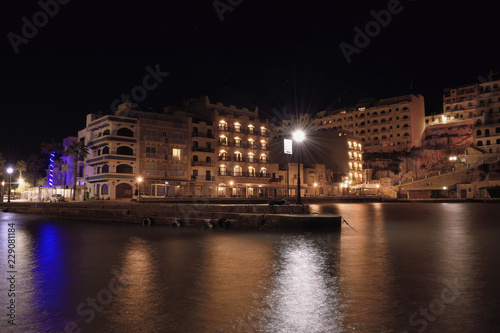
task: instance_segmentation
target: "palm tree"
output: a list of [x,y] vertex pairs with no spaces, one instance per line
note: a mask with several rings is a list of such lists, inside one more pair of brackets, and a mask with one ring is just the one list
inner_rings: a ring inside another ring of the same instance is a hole
[[39,154],[33,154],[28,157],[27,165],[33,170],[33,187],[37,187],[37,177],[39,169],[43,162],[44,161],[40,158]]
[[72,200],[75,201],[76,199],[76,189],[77,173],[78,161],[83,160],[88,156],[89,152],[88,148],[82,141],[72,142],[72,144],[66,148],[65,155],[68,156],[73,156],[73,195]]
[[22,178],[22,174],[27,168],[27,162],[23,161],[25,160],[20,160],[18,161],[17,162],[15,168],[19,173],[19,178]]

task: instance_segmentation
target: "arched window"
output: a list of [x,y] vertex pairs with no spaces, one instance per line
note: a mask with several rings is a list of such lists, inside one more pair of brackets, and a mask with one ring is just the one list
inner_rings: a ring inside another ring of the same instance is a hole
[[477,146],[483,146],[483,142],[481,140],[477,142]]
[[99,167],[97,167],[96,172],[96,174],[100,174],[101,172],[101,168]]
[[406,128],[404,127],[409,127],[409,125],[408,124],[404,124],[403,127]]
[[211,157],[209,156],[206,157],[206,162],[211,162]]
[[406,115],[402,117],[402,119],[406,119],[410,118]]
[[110,135],[110,131],[111,130],[107,129],[103,132],[104,137],[106,135]]
[[198,156],[197,155],[193,155],[192,161],[194,162],[198,161]]
[[491,144],[490,140],[487,140],[486,143],[486,145],[491,145]]
[[490,129],[485,129],[485,136],[489,137],[488,136],[490,135],[489,130]]
[[235,166],[233,170],[234,174],[234,176],[242,176],[242,168],[239,166]]
[[102,166],[102,171],[100,172],[105,173],[109,173],[109,166],[106,164]]
[[500,127],[496,127],[495,133],[500,133]]
[[481,130],[477,130],[476,133],[477,137],[478,136],[482,135],[482,131]]
[[102,149],[102,154],[104,155],[105,154],[109,154],[109,147],[107,146]]
[[404,133],[404,137],[408,137],[409,135],[409,133]]
[[479,119],[477,119],[476,124],[477,125],[482,125],[482,121]]
[[387,136],[383,135],[382,137],[382,141],[383,140],[387,139]]
[[119,173],[132,174],[133,172],[133,167],[129,165],[125,164],[121,164],[116,167],[116,172]]
[[249,176],[254,177],[255,175],[255,169],[254,167],[250,167],[249,166],[248,171]]
[[117,154],[122,155],[128,155],[132,156],[134,153],[132,148],[126,146],[122,146],[117,148]]
[[101,190],[101,194],[104,195],[108,195],[108,186],[109,185],[106,184],[102,185]]
[[386,119],[385,118],[381,120],[381,123],[386,123]]
[[128,128],[122,128],[117,131],[117,135],[122,136],[130,137],[134,137],[134,135],[133,131]]

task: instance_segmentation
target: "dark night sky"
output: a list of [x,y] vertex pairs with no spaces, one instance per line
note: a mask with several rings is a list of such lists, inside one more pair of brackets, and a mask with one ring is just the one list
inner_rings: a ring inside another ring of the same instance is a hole
[[249,107],[259,106],[260,110],[271,114],[273,108],[302,112],[312,112],[350,105],[362,98],[381,98],[409,93],[411,80],[416,93],[425,95],[427,113],[440,111],[443,88],[478,81],[479,74],[486,77],[490,69],[499,69],[499,32],[500,3],[492,0],[450,1],[401,1],[403,12],[392,16],[391,21],[348,65],[339,46],[342,41],[353,45],[355,25],[362,28],[373,19],[369,11],[386,9],[389,1],[351,1],[346,4],[334,1],[311,1],[305,2],[244,0],[230,12],[224,13],[224,22],[219,19],[211,1],[148,1],[120,2],[85,0],[73,0],[59,8],[59,12],[26,44],[19,45],[19,53],[15,53],[6,35],[11,32],[21,35],[22,17],[32,18],[41,9],[36,0],[4,1],[0,5],[1,107],[0,151],[11,161],[25,158],[31,152],[38,152],[41,142],[73,135],[85,125],[85,115],[94,112],[109,113],[112,101],[141,83],[147,73],[146,66],[155,67],[158,63],[162,71],[171,73],[139,106],[154,106],[179,105],[187,98],[209,95],[212,101]]

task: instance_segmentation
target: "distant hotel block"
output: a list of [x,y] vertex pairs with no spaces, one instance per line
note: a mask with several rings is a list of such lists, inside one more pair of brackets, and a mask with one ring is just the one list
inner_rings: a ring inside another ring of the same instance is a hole
[[[302,121],[311,130],[332,129],[348,134],[348,136],[361,143],[365,152],[380,152],[403,151],[419,145],[425,125],[424,121],[425,115],[424,97],[420,95],[406,95],[404,96],[382,99],[378,101],[368,101],[360,102],[356,106],[340,109],[323,111],[319,112],[306,121]],[[277,126],[276,131],[283,131],[292,125],[293,120],[283,120],[281,128]]]

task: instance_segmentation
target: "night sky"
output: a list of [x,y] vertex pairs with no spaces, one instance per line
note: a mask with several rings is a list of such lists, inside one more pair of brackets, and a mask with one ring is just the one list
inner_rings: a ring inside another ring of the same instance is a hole
[[[351,105],[364,98],[384,98],[413,92],[425,95],[427,113],[441,112],[442,88],[479,81],[480,74],[486,78],[490,70],[500,69],[499,44],[500,1],[486,0],[462,1],[403,1],[396,7],[394,1],[303,1],[219,0],[220,11],[230,8],[219,16],[212,1],[143,1],[124,2],[73,0],[59,6],[57,13],[43,23],[43,15],[37,15],[41,22],[37,34],[18,43],[16,53],[10,39],[15,34],[23,39],[23,16],[31,23],[41,7],[38,1],[3,1],[0,6],[1,110],[0,150],[8,160],[26,159],[30,152],[39,152],[40,142],[77,134],[85,125],[85,116],[89,113],[109,114],[114,100],[143,84],[147,69],[170,73],[138,103],[141,108],[181,105],[183,100],[208,95],[211,101],[251,108],[258,106],[262,113],[274,116],[273,109],[304,113]],[[367,23],[375,20],[370,11],[387,10],[388,6],[398,11],[380,31],[373,30],[369,42],[352,55],[349,65],[339,45],[344,42],[354,46],[355,26],[364,31]]]

